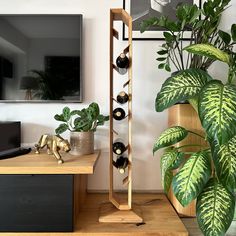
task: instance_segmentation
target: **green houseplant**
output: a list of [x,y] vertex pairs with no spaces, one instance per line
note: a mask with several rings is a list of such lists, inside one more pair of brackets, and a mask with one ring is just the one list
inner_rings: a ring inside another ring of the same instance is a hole
[[[215,58],[208,58],[201,55],[194,54],[182,49],[187,45],[204,43],[203,44],[209,43],[218,48],[224,51],[230,50],[232,48],[229,44],[230,37],[228,33],[218,29],[222,14],[229,5],[231,0],[206,0],[201,8],[195,4],[192,5],[188,4],[182,4],[177,7],[176,14],[176,21],[172,21],[166,16],[158,17],[160,18],[154,17],[142,22],[141,26],[141,32],[143,32],[151,27],[156,26],[163,28],[164,30],[163,36],[165,41],[161,46],[157,52],[158,56],[156,60],[159,62],[158,68],[171,72],[173,66],[174,70],[173,75],[179,71],[191,68],[199,68],[206,71],[215,60]],[[183,100],[178,103],[189,103],[196,109],[197,105],[195,99],[189,99],[189,101]],[[183,41],[183,37],[189,34],[189,40],[184,42]]]
[[[192,68],[184,70],[166,80],[156,98],[155,108],[158,113],[170,107],[179,101],[184,100],[194,99],[198,105],[195,107],[206,135],[201,137],[209,142],[209,148],[202,148],[199,152],[187,153],[183,152],[186,146],[176,148],[173,145],[181,141],[191,132],[180,126],[171,127],[164,131],[156,141],[153,148],[153,153],[162,148],[166,148],[161,158],[161,163],[162,179],[165,192],[167,192],[171,186],[176,197],[183,206],[187,206],[192,200],[197,199],[196,211],[198,223],[204,235],[216,236],[220,235],[224,235],[231,223],[234,215],[235,203],[234,189],[236,188],[236,89],[234,83],[236,72],[236,54],[231,50],[223,51],[209,44],[194,44],[183,49],[191,53],[215,60],[222,61],[228,65],[228,81],[224,84],[219,80],[213,79],[209,74],[200,69]],[[236,30],[234,24],[231,29],[232,35],[230,39],[229,45],[233,46],[236,42]],[[185,162],[184,154],[192,154]],[[172,170],[179,168],[177,174],[173,176]],[[189,144],[190,147],[196,144]]]
[[64,107],[61,114],[56,114],[54,117],[55,120],[62,122],[55,130],[56,134],[60,134],[68,130],[71,132],[70,138],[71,150],[71,154],[80,155],[93,153],[94,149],[94,133],[98,126],[102,126],[105,122],[109,120],[109,116],[105,116],[100,113],[100,109],[98,103],[91,103],[88,107],[81,110],[73,110],[71,111],[69,107]]
[[[166,193],[172,188],[176,197],[183,206],[187,206],[192,200],[197,199],[197,220],[204,235],[215,236],[224,235],[230,225],[233,218],[235,205],[236,171],[236,124],[236,89],[235,85],[236,57],[233,48],[236,42],[236,24],[232,25],[230,34],[218,29],[222,12],[228,7],[230,0],[209,0],[204,3],[202,10],[196,6],[180,5],[177,10],[177,21],[173,22],[166,17],[154,18],[144,21],[141,26],[141,32],[152,26],[160,26],[165,29],[164,36],[165,42],[158,52],[159,68],[170,72],[172,64],[178,72],[169,77],[164,83],[156,98],[155,105],[156,111],[160,112],[183,100],[189,101],[199,116],[202,126],[205,131],[205,136],[197,135],[208,142],[209,147],[199,147],[200,151],[190,153],[185,151],[186,146],[175,147],[174,145],[186,138],[191,131],[179,126],[172,127],[163,132],[154,144],[153,153],[162,148],[166,149],[161,157],[162,184]],[[206,72],[210,65],[217,60],[222,61],[228,65],[228,79],[226,83],[214,79]],[[188,28],[191,32],[189,44],[183,43],[182,38]],[[187,160],[184,155],[192,155]],[[173,176],[173,170],[177,170],[177,174]],[[201,13],[204,19],[198,18]],[[193,143],[187,146],[196,146]]]
[[[163,43],[157,52],[158,55],[157,60],[159,63],[158,68],[171,72],[171,66],[173,66],[175,71],[178,71],[190,68],[200,68],[206,71],[215,59],[209,58],[205,58],[201,56],[192,54],[182,50],[186,43],[190,45],[202,43],[210,43],[216,47],[223,50],[227,49],[229,37],[227,33],[217,28],[220,22],[221,16],[224,11],[228,6],[230,0],[209,0],[204,2],[202,9],[196,5],[183,4],[176,8],[176,21],[170,20],[167,16],[155,17],[143,21],[140,27],[142,32],[143,32],[150,28],[155,26],[163,28],[164,32],[163,34],[165,43]],[[188,42],[183,42],[183,37],[189,38]]]

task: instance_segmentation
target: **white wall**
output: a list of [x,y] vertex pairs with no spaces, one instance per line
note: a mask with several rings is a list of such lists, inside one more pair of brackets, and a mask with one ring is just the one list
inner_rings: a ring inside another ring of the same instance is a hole
[[[93,101],[97,101],[101,105],[101,109],[104,113],[108,114],[109,76],[109,8],[122,7],[122,0],[113,1],[109,0],[42,0],[0,0],[0,13],[82,13],[84,16],[84,37],[83,41],[84,69],[84,104],[69,104],[71,108],[81,108]],[[153,157],[152,154],[152,148],[154,140],[167,126],[167,112],[157,113],[154,110],[154,102],[156,94],[167,75],[166,73],[158,71],[155,59],[157,49],[159,42],[155,41],[135,41],[133,44],[133,100],[133,143],[134,151],[133,155],[134,161],[134,182],[133,187],[137,190],[161,190],[159,160],[160,153]],[[23,132],[22,136],[24,144],[36,142],[41,134],[47,132],[52,132],[56,128],[58,124],[53,118],[54,114],[60,112],[65,104],[3,104],[0,104],[0,120],[22,120]],[[89,177],[89,188],[95,190],[103,190],[108,188],[108,126],[98,129],[96,136],[96,143],[97,147],[102,149],[102,155],[99,161],[94,175]],[[212,70],[215,74],[222,73],[218,65],[213,65]],[[235,11],[229,9],[230,13],[226,15],[235,20]],[[121,189],[121,184],[118,180],[116,187]],[[121,47],[127,42],[120,42]],[[236,7],[234,0],[232,2],[233,7]]]

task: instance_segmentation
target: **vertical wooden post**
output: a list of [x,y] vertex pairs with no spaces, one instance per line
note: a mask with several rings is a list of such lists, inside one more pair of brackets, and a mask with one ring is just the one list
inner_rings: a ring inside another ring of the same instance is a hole
[[128,157],[130,164],[128,168],[128,206],[131,210],[132,204],[132,18],[129,18],[128,27],[128,33],[129,53],[129,58],[130,64],[129,62],[128,77],[129,81],[128,88],[129,99],[128,110],[129,114],[128,119],[128,132],[129,136],[128,141],[129,142]]
[[[110,9],[110,56],[109,60],[110,66],[110,133],[110,137],[109,144],[110,142],[109,155],[110,162],[109,165],[109,176],[110,180],[109,191],[109,199],[112,204],[102,207],[101,210],[99,220],[101,222],[109,222],[140,223],[144,220],[140,217],[140,211],[138,215],[132,207],[132,19],[127,12],[123,9]],[[114,72],[118,71],[117,67],[113,64],[113,42],[114,38],[118,39],[119,35],[118,31],[115,31],[113,23],[115,21],[120,21],[125,24],[128,28],[128,46],[122,51],[126,54],[128,54],[129,60],[128,76],[128,80],[123,87],[128,86],[128,93],[129,97],[128,106],[128,155],[129,162],[128,169],[128,175],[123,181],[123,183],[127,184],[127,199],[118,196],[114,191],[113,155],[113,151],[112,147],[113,143],[113,136],[114,132],[113,125],[113,102],[115,101],[113,91]]]

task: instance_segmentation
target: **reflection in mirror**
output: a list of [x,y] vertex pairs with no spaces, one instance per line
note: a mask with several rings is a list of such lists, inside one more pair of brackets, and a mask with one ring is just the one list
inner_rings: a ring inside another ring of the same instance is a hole
[[61,102],[65,101],[74,102],[82,102],[81,65],[82,21],[82,15],[0,15],[0,101],[7,101],[14,102],[18,101],[37,102]]

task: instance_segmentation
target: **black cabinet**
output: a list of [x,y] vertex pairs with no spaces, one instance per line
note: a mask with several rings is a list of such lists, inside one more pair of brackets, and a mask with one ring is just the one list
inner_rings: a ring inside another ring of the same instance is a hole
[[0,175],[0,232],[60,232],[73,231],[73,175]]

